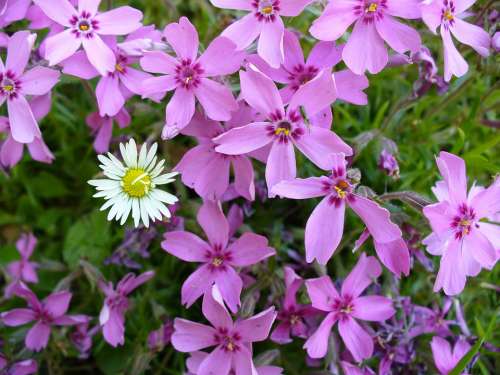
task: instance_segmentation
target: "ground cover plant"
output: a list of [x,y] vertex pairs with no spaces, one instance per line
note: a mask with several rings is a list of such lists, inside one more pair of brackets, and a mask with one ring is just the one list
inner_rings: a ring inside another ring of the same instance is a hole
[[0,0],[0,335],[0,374],[45,374],[298,375],[307,374],[496,374],[500,366],[499,305],[500,211],[499,146],[499,3],[494,0],[328,0]]

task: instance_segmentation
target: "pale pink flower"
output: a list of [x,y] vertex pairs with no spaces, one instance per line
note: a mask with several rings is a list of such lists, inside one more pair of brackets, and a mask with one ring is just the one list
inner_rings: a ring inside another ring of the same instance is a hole
[[124,128],[130,125],[131,119],[130,115],[124,106],[115,116],[105,116],[101,117],[97,111],[87,116],[86,121],[87,124],[90,128],[95,138],[93,143],[94,149],[98,154],[109,152],[109,147],[113,131],[113,123],[116,122],[120,128]]
[[[469,350],[471,347],[465,340],[459,339],[452,350],[450,343],[446,340],[438,336],[434,336],[431,342],[431,348],[435,364],[438,370],[441,375],[448,375]],[[468,375],[465,373],[461,373],[461,375]]]

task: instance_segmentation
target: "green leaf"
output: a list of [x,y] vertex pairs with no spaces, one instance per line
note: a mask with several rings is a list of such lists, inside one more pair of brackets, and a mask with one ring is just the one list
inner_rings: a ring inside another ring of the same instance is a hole
[[92,214],[84,217],[71,226],[66,236],[64,244],[63,256],[66,263],[72,268],[78,267],[80,259],[84,259],[93,264],[100,264],[109,252],[111,245],[110,226],[104,213],[95,210]]
[[460,375],[464,370],[472,359],[479,351],[481,347],[486,340],[492,332],[497,318],[497,313],[495,312],[489,324],[488,328],[486,332],[475,344],[467,353],[458,363],[455,367],[448,375]]

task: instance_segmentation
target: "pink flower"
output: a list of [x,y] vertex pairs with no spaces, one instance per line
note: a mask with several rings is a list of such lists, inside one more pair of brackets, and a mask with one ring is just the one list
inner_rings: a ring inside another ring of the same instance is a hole
[[[50,164],[54,160],[54,156],[46,145],[41,137],[35,137],[32,142],[26,144],[24,143],[18,142],[13,138],[9,120],[8,118],[0,116],[0,133],[4,132],[8,135],[0,147],[0,165],[11,168],[15,166],[21,159],[23,155],[24,146],[26,145],[32,159],[44,163]],[[39,121],[49,112],[51,104],[51,97],[50,93],[45,95],[36,97],[29,102],[29,104],[35,119]]]
[[[198,375],[199,368],[203,362],[209,355],[208,353],[200,351],[195,351],[197,352],[192,352],[186,362],[186,366],[189,372],[185,375]],[[251,375],[283,375],[283,369],[279,367],[273,366],[261,366],[259,367],[255,367],[255,372]],[[234,364],[232,364],[229,375],[236,375],[236,370]]]
[[35,294],[23,283],[19,282],[12,290],[13,294],[26,300],[28,304],[28,308],[17,308],[7,312],[2,313],[0,317],[5,325],[10,326],[19,326],[34,321],[36,322],[28,332],[25,339],[25,344],[28,349],[35,351],[39,351],[47,346],[51,330],[51,326],[69,326],[78,324],[87,320],[87,317],[80,315],[66,315],[72,295],[70,292],[65,291],[52,293],[42,301],[39,301]]
[[332,174],[328,176],[316,177],[286,181],[281,182],[273,188],[273,194],[294,199],[307,199],[317,197],[325,197],[314,210],[307,222],[305,232],[305,241],[306,259],[309,263],[317,259],[320,264],[326,264],[333,254],[340,243],[343,233],[345,208],[348,204],[363,221],[376,242],[388,245],[394,241],[398,241],[402,236],[401,229],[390,220],[390,213],[373,201],[354,193],[354,187],[347,178],[345,156],[341,154],[333,154],[329,157],[332,167]]
[[26,13],[30,4],[31,0],[2,0],[0,3],[0,29],[4,29],[13,22],[22,20],[26,15]]
[[191,233],[183,231],[166,232],[161,246],[165,251],[185,261],[203,263],[184,283],[182,287],[182,303],[189,307],[202,295],[209,291],[213,284],[217,285],[225,302],[231,311],[236,312],[240,303],[240,296],[243,282],[234,267],[244,267],[255,264],[275,254],[275,250],[268,246],[268,242],[265,237],[249,232],[245,233],[233,243],[229,243],[230,226],[218,203],[206,200],[198,212],[197,221],[203,229],[208,239],[208,243]]
[[384,41],[398,53],[413,52],[420,50],[421,40],[416,30],[395,20],[393,17],[399,17],[407,19],[413,19],[420,18],[419,0],[331,0],[323,13],[312,25],[310,29],[311,34],[318,39],[326,41],[333,41],[341,38],[351,24],[355,23],[353,30],[342,53],[342,57],[347,66],[356,74],[362,74],[367,70],[373,74],[380,72],[387,65],[388,55]]
[[441,152],[437,160],[437,165],[444,180],[437,183],[433,190],[439,202],[425,207],[422,211],[429,221],[433,231],[423,242],[427,247],[427,251],[433,255],[441,256],[440,267],[434,286],[434,291],[438,292],[442,288],[447,295],[457,295],[464,289],[467,276],[476,276],[482,268],[492,269],[497,259],[496,252],[500,247],[500,226],[492,223],[482,222],[481,219],[497,214],[500,210],[500,183],[495,183],[487,189],[479,186],[472,186],[467,196],[467,182],[465,162],[461,158],[446,152]]
[[36,361],[32,359],[23,360],[18,362],[12,363],[8,363],[1,353],[0,355],[0,371],[2,371],[2,374],[11,375],[25,375],[36,374],[38,371],[38,365]]
[[251,11],[247,15],[230,25],[221,35],[229,38],[235,42],[239,50],[246,49],[255,39],[259,38],[257,49],[258,54],[272,67],[277,68],[284,62],[284,54],[283,39],[285,28],[281,16],[290,17],[298,16],[313,0],[209,0],[213,5],[221,8]]
[[68,0],[34,0],[35,4],[39,6],[47,16],[57,23],[65,27],[65,30],[48,38],[45,45],[45,57],[51,65],[55,65],[75,54],[82,45],[91,64],[103,75],[115,71],[116,59],[111,49],[105,44],[100,35],[126,35],[138,29],[141,25],[142,14],[139,10],[126,6],[120,7],[103,13],[97,12],[101,0],[78,0],[78,11],[71,4]]
[[215,150],[216,146],[212,139],[228,130],[252,121],[255,115],[254,111],[244,103],[240,102],[239,110],[232,113],[232,119],[222,125],[217,122],[205,118],[200,113],[196,113],[188,126],[181,131],[182,134],[196,137],[200,144],[188,151],[174,169],[182,174],[182,180],[185,185],[194,189],[202,198],[210,200],[220,200],[229,188],[230,172],[231,166],[234,174],[234,187],[236,194],[252,202],[255,197],[254,172],[251,160],[247,155],[228,156]]
[[113,130],[113,123],[115,120],[120,128],[126,128],[130,123],[132,118],[124,106],[114,117],[105,116],[101,117],[97,112],[92,113],[86,117],[86,123],[90,128],[95,137],[93,145],[96,153],[100,154],[108,152]]
[[[452,351],[451,347],[448,341],[440,337],[434,336],[431,342],[431,347],[435,364],[438,370],[441,375],[446,375],[450,373],[462,358],[470,349],[470,345],[463,339],[459,339],[456,343]],[[466,373],[462,373],[462,375],[466,375]]]
[[319,42],[315,44],[306,61],[299,41],[295,33],[285,30],[284,39],[284,60],[282,65],[277,69],[270,67],[259,55],[251,55],[246,58],[266,75],[275,81],[285,85],[280,91],[281,96],[285,104],[289,103],[292,97],[296,95],[295,102],[304,107],[312,125],[320,124],[324,127],[331,128],[332,115],[330,106],[337,98],[353,104],[362,105],[367,104],[367,96],[363,91],[369,84],[365,75],[357,75],[348,69],[335,72],[332,76],[332,68],[341,61],[341,56],[344,45],[336,46],[334,42]]
[[99,320],[105,341],[114,347],[124,344],[125,340],[124,334],[125,332],[125,314],[129,306],[128,295],[135,289],[144,283],[150,280],[154,275],[154,271],[149,271],[137,276],[131,273],[127,274],[114,288],[111,282],[107,283],[101,280],[98,284],[106,297],[99,316]]
[[195,113],[195,98],[197,98],[209,118],[219,121],[228,121],[231,117],[231,112],[235,111],[238,107],[230,89],[224,85],[208,78],[232,74],[238,70],[244,57],[244,52],[235,52],[236,46],[232,41],[226,38],[220,37],[212,41],[202,55],[198,59],[198,34],[196,30],[186,17],[181,17],[178,23],[171,23],[165,28],[164,35],[176,54],[176,58],[159,51],[146,52],[140,62],[144,70],[153,73],[159,73],[164,75],[144,80],[143,85],[143,95],[164,94],[168,91],[175,90],[174,94],[166,107],[166,123],[162,134],[162,138],[171,138],[189,123]]
[[209,347],[216,347],[201,363],[198,368],[197,375],[208,375],[212,374],[223,375],[228,375],[232,366],[236,375],[252,374],[254,367],[252,359],[252,343],[266,340],[272,325],[276,317],[273,306],[261,313],[245,320],[233,322],[232,318],[224,306],[218,289],[214,286],[213,290],[209,289],[204,296],[202,308],[204,315],[212,326],[209,326],[178,318],[174,322],[174,333],[172,337],[172,343],[175,349],[181,352],[194,352]]
[[296,295],[303,283],[303,279],[296,274],[292,268],[285,266],[284,271],[286,288],[282,306],[278,314],[277,318],[280,322],[271,335],[271,340],[280,344],[284,344],[292,342],[291,335],[306,339],[308,335],[309,329],[306,324],[305,319],[317,314],[319,312],[309,305],[302,305],[297,302]]
[[31,34],[27,31],[21,31],[14,34],[9,40],[7,54],[6,65],[0,58],[0,107],[6,100],[8,110],[11,133],[14,140],[21,143],[32,143],[35,137],[41,138],[41,133],[34,115],[25,96],[38,96],[47,94],[57,82],[59,78],[59,72],[42,66],[37,66],[26,72],[24,71],[28,62],[33,45],[36,38],[36,34]]
[[368,257],[363,253],[358,262],[343,283],[340,294],[336,290],[330,278],[326,276],[306,281],[306,285],[313,307],[328,313],[316,332],[307,340],[304,347],[311,358],[321,358],[326,355],[328,346],[328,339],[333,326],[337,321],[339,333],[344,343],[354,358],[358,363],[372,356],[374,346],[372,337],[357,323],[356,319],[368,321],[384,321],[393,316],[395,312],[390,299],[382,296],[368,296],[360,297],[361,293],[382,273],[380,265],[374,257]]
[[429,0],[422,3],[422,18],[432,32],[436,33],[437,27],[440,27],[440,32],[443,40],[444,54],[444,77],[446,81],[449,81],[453,75],[460,77],[467,73],[468,69],[468,64],[458,51],[455,46],[452,39],[451,34],[462,43],[469,45],[478,53],[484,57],[489,55],[490,38],[488,33],[478,26],[465,22],[463,19],[466,15],[465,11],[471,7],[475,2],[475,0]]
[[380,154],[379,158],[378,167],[387,173],[387,175],[397,179],[398,177],[399,179],[399,165],[397,160],[392,153],[387,150],[384,148]]
[[10,262],[7,266],[7,273],[12,279],[11,286],[6,288],[11,289],[20,281],[27,283],[38,283],[38,278],[36,270],[39,266],[37,262],[30,262],[29,259],[33,253],[34,250],[37,243],[36,237],[31,233],[23,233],[16,242],[16,247],[21,257],[19,261]]
[[[348,362],[342,361],[341,360],[341,365],[345,375],[375,375],[376,373],[368,367],[365,366],[361,368]],[[380,371],[379,374],[380,375]]]
[[[267,120],[251,123],[245,126],[232,129],[214,139],[217,144],[216,151],[229,155],[241,155],[261,148],[267,145],[272,144],[267,161],[266,172],[266,180],[270,196],[274,196],[271,188],[281,181],[293,179],[296,175],[296,167],[294,145],[315,164],[322,169],[329,169],[331,165],[328,155],[335,152],[343,152],[348,155],[352,155],[352,149],[333,132],[328,129],[316,126],[306,127],[298,110],[299,105],[294,102],[297,96],[292,97],[290,105],[285,109],[279,92],[272,80],[250,66],[247,71],[240,71],[241,96],[252,107],[265,116]],[[327,104],[318,106],[324,108]]]

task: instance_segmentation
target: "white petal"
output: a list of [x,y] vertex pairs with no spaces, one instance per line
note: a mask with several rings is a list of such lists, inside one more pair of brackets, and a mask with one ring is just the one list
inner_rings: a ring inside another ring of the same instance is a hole
[[142,146],[139,154],[138,165],[139,168],[144,168],[144,164],[146,159],[147,153],[147,148],[145,142]]
[[154,143],[151,147],[147,155],[146,159],[144,163],[144,168],[146,168],[152,162],[155,157],[157,151],[157,147],[158,147],[157,143]]
[[141,215],[142,220],[146,228],[150,227],[149,226],[149,215],[146,207],[144,203],[144,199],[141,199],[139,202],[140,207]]
[[178,202],[178,198],[175,196],[162,190],[158,189],[153,189],[151,192],[151,197],[159,201],[164,202],[168,204],[173,204],[177,202]]
[[132,216],[134,220],[134,223],[135,227],[138,227],[139,225],[141,213],[140,214],[139,200],[135,198],[132,201]]
[[120,225],[123,225],[126,221],[129,215],[132,208],[132,199],[128,198],[125,209],[124,210],[121,218]]

